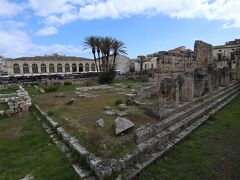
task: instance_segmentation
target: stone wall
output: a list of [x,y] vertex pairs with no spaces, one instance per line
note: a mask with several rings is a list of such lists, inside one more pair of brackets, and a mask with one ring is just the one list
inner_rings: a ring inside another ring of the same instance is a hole
[[201,67],[205,68],[206,71],[207,69],[208,64],[214,63],[213,62],[213,49],[212,45],[206,43],[202,41],[195,41],[194,50],[196,58],[196,61],[201,63],[202,66]]
[[0,115],[4,115],[9,116],[23,112],[28,112],[28,111],[32,104],[31,99],[27,91],[21,86],[19,86],[19,90],[15,91],[17,92],[12,94],[2,95],[0,97],[0,101],[1,103],[5,103],[7,104],[9,108],[6,110],[1,110],[1,111]]

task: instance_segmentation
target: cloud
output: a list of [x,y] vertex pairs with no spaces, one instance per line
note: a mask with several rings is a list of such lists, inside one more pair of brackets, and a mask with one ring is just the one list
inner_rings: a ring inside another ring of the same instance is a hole
[[2,55],[8,57],[32,56],[39,55],[50,54],[55,53],[71,55],[73,54],[78,55],[85,53],[82,49],[84,49],[80,46],[77,46],[61,44],[44,45],[38,44],[33,43],[31,39],[26,32],[20,29],[0,29],[0,40],[1,38],[0,45],[0,55]]
[[140,15],[151,16],[161,14],[166,15],[172,18],[187,19],[201,18],[209,20],[218,20],[223,21],[223,27],[228,27],[226,28],[235,27],[240,28],[240,15],[239,11],[240,7],[240,0],[193,0],[189,1],[183,0],[130,0],[74,0],[50,0],[52,1],[44,0],[29,0],[31,6],[37,15],[43,16],[46,24],[58,25],[70,23],[79,19],[92,20],[97,19],[110,18],[114,19],[130,17],[136,15]]
[[10,2],[7,0],[0,0],[0,18],[1,16],[5,17],[3,16],[11,17],[17,14],[23,10],[23,8],[21,4],[17,4],[17,3]]
[[57,33],[58,33],[58,29],[52,26],[48,27],[45,27],[39,30],[36,34],[36,35],[41,36],[48,36],[53,35]]

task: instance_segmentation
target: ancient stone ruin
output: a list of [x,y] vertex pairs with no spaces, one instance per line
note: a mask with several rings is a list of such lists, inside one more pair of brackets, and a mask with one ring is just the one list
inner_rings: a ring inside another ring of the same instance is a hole
[[16,114],[23,112],[28,112],[32,104],[31,99],[27,91],[21,86],[19,86],[19,90],[16,91],[16,93],[10,94],[1,94],[0,97],[0,103],[5,103],[8,105],[8,109],[6,110],[2,110],[0,114],[8,116]]

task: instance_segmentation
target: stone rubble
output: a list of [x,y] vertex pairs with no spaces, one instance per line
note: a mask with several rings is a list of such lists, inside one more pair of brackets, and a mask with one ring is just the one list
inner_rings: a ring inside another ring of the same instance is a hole
[[3,96],[1,97],[2,101],[7,104],[9,108],[3,112],[0,113],[5,115],[10,116],[14,114],[17,114],[21,112],[28,112],[30,107],[32,106],[32,102],[30,97],[27,91],[21,86],[19,86],[19,90],[18,90],[10,96],[11,95]]
[[66,104],[68,105],[72,105],[73,104],[75,99],[73,98],[72,97],[69,101],[68,100]]
[[116,119],[115,120],[115,134],[118,135],[133,127],[134,127],[134,123],[131,121],[125,118],[119,117]]
[[100,119],[96,121],[96,125],[102,127],[104,127],[104,119]]

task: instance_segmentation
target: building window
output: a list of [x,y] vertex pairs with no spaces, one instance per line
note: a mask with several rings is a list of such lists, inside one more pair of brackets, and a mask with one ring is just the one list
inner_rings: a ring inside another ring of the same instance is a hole
[[47,69],[46,64],[41,64],[41,73],[47,73]]
[[85,65],[85,71],[88,72],[89,72],[90,68],[89,70],[89,64],[87,62]]
[[14,74],[20,74],[20,68],[19,64],[14,64],[13,66],[13,70]]
[[145,64],[145,69],[147,69],[147,64]]
[[65,64],[65,72],[70,72],[70,66],[67,62],[67,64]]
[[91,65],[91,71],[95,72],[95,64],[93,62]]
[[29,74],[29,65],[27,64],[23,64],[23,73],[25,74]]
[[220,54],[218,54],[218,61],[221,61],[222,59],[222,55]]
[[153,64],[151,64],[151,69],[153,69]]
[[55,73],[55,69],[54,64],[50,64],[49,67],[49,72],[51,73]]
[[73,64],[72,65],[72,72],[77,72],[77,67],[75,63]]
[[63,72],[62,64],[59,63],[57,66],[57,71],[58,73]]
[[38,72],[38,68],[37,64],[33,64],[32,67],[32,72],[33,74],[37,74]]
[[79,65],[79,72],[83,72],[83,64],[81,62]]

